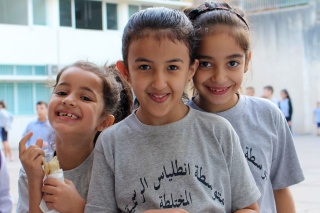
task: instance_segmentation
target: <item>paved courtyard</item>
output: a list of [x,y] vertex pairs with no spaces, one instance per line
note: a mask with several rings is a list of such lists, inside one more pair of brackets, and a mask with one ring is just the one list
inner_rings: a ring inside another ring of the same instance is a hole
[[[294,198],[296,205],[297,213],[320,213],[320,137],[313,136],[309,135],[303,135],[299,136],[294,136],[296,148],[306,179],[301,183],[292,187],[291,188]],[[18,149],[13,149],[14,157],[14,161],[8,162],[8,166],[11,180],[11,193],[13,197],[14,201],[14,207],[13,212],[16,212],[16,207],[18,196],[18,184],[17,184],[20,166],[21,166],[18,156]]]

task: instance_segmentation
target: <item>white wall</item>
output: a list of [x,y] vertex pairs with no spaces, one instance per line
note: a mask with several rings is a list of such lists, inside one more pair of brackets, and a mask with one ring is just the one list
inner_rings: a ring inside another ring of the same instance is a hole
[[99,64],[104,64],[107,60],[110,62],[114,62],[122,58],[121,55],[121,38],[122,32],[118,31],[105,31],[105,32],[90,30],[85,30],[65,28],[59,28],[58,49],[58,59],[57,64],[61,64],[64,65],[75,61],[81,59],[89,60]]
[[[37,116],[14,116],[14,118],[12,126],[12,130],[9,131],[8,136],[9,136],[8,141],[12,149],[13,148],[18,148],[19,146],[19,141],[20,141],[22,137],[26,127],[29,122],[37,118]],[[1,145],[0,148],[2,147]]]
[[251,72],[246,74],[247,80],[244,86],[252,85],[255,87],[257,96],[262,96],[263,86],[272,85],[275,90],[274,95],[279,101],[280,97],[280,90],[287,89],[293,102],[293,130],[294,134],[299,134],[310,133],[315,130],[315,125],[312,121],[312,113],[317,100],[320,101],[320,63],[319,59],[320,51],[320,24],[316,20],[315,7],[311,5],[279,10],[263,12],[249,15],[249,19],[251,24],[251,30],[253,34],[253,50]]

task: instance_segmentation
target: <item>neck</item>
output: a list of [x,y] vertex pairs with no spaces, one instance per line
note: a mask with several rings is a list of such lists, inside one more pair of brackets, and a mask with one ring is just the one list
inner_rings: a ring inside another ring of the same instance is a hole
[[47,117],[38,117],[38,121],[40,122],[44,122],[47,121]]
[[142,106],[139,106],[138,110],[136,111],[136,115],[140,122],[147,125],[158,126],[164,125],[175,122],[182,119],[183,118],[188,114],[189,110],[188,106],[186,106],[182,101],[178,103],[174,109],[174,110],[171,111],[158,117],[152,115],[146,110],[144,110]]
[[225,111],[230,109],[235,106],[238,102],[239,98],[239,95],[235,93],[229,100],[224,103],[220,104],[214,104],[212,103],[204,97],[198,94],[193,100],[196,105],[203,110],[207,112],[216,113]]
[[78,166],[85,161],[86,158],[90,155],[94,148],[93,139],[83,138],[77,138],[65,137],[63,138],[56,135],[56,152],[60,165],[60,167],[64,170],[68,170],[76,168]]

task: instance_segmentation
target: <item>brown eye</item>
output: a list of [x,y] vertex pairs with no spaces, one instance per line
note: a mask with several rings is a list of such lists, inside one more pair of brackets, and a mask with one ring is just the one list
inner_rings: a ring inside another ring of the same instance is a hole
[[230,61],[229,64],[230,67],[235,67],[239,65],[239,63],[235,61]]
[[138,67],[141,69],[144,70],[152,69],[151,68],[149,65],[142,65]]
[[170,65],[168,68],[168,70],[177,70],[178,68],[178,67],[174,65]]
[[211,67],[211,63],[207,62],[200,62],[199,66],[200,64],[200,67]]
[[85,101],[91,101],[91,99],[85,96],[82,96],[81,99]]

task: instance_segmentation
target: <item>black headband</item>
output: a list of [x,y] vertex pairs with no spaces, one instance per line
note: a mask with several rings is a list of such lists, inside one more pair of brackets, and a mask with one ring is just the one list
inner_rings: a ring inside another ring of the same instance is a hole
[[235,9],[221,6],[216,6],[207,2],[205,2],[205,3],[194,9],[189,12],[188,16],[191,21],[194,21],[199,15],[209,11],[219,10],[223,10],[228,11],[234,14],[243,21],[248,28],[249,30],[249,27],[247,23],[244,19]]

